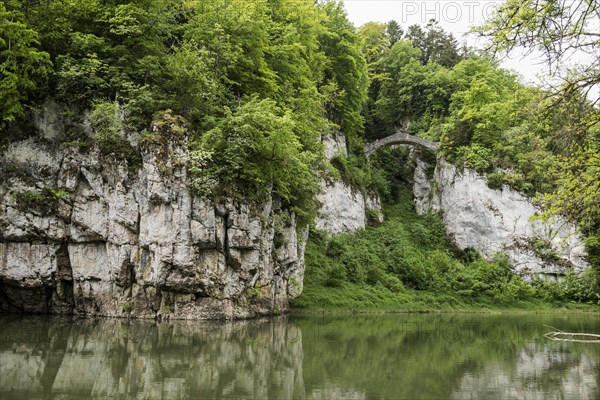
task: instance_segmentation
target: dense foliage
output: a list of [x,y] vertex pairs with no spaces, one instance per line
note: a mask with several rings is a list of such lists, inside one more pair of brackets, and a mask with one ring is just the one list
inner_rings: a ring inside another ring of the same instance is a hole
[[[238,0],[166,1],[159,0],[109,1],[81,0],[33,2],[10,0],[0,4],[0,73],[2,129],[5,133],[20,129],[19,123],[30,119],[28,111],[49,97],[69,107],[72,125],[82,124],[82,111],[89,110],[97,141],[110,149],[129,132],[149,130],[154,116],[168,110],[169,114],[182,116],[194,150],[190,158],[197,163],[190,169],[198,173],[195,186],[206,193],[216,186],[244,194],[261,195],[271,189],[289,205],[310,216],[319,173],[323,170],[318,137],[332,129],[344,129],[352,147],[360,149],[363,124],[361,113],[366,94],[367,74],[358,36],[339,2],[328,1],[317,4],[309,0],[247,1]],[[210,155],[214,161],[207,172],[197,166]]]

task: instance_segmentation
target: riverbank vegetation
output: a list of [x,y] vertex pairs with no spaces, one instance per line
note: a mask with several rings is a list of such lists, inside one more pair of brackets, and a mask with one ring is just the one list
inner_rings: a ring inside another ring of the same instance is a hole
[[513,309],[539,311],[563,308],[597,310],[600,303],[600,282],[592,269],[578,277],[572,272],[560,281],[536,279],[529,284],[513,273],[507,258],[500,252],[489,262],[473,250],[460,251],[449,244],[444,225],[437,215],[431,214],[420,216],[415,213],[411,190],[405,187],[396,187],[396,202],[386,207],[386,219],[384,223],[353,234],[345,234],[332,237],[321,231],[312,231],[306,252],[306,269],[303,295],[293,304],[297,310],[334,309],[358,310],[381,309],[392,311],[407,311]]

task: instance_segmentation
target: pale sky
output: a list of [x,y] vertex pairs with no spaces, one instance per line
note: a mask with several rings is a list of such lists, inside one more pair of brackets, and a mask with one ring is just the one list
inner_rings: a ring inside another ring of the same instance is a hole
[[[420,0],[416,1],[408,0],[343,0],[349,18],[357,27],[369,21],[384,22],[395,20],[402,26],[405,31],[408,26],[415,24],[424,25],[432,18],[437,20],[443,29],[453,34],[461,44],[465,41],[471,46],[477,46],[476,40],[473,35],[465,35],[468,31],[470,26],[482,23],[485,19],[502,0]],[[540,64],[540,60],[532,56],[526,58],[519,54],[513,54],[511,59],[504,60],[503,66],[514,70],[522,76],[525,82],[539,82],[535,75],[545,71],[545,66]]]

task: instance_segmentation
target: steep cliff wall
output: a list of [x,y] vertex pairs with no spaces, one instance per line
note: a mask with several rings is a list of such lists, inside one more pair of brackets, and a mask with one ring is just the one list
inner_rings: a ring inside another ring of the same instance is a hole
[[491,258],[497,252],[503,250],[509,257],[517,273],[525,277],[539,276],[554,277],[559,276],[572,269],[577,273],[588,267],[583,243],[574,225],[557,218],[547,223],[532,218],[538,211],[529,199],[518,192],[505,185],[499,190],[488,188],[486,177],[466,168],[462,171],[441,159],[437,164],[433,177],[427,177],[428,165],[418,160],[414,175],[414,193],[417,211],[421,213],[432,210],[441,212],[445,224],[455,243],[462,249],[471,248],[477,249],[486,257]]
[[143,145],[141,164],[133,167],[124,160],[103,156],[97,147],[86,151],[41,139],[29,139],[9,146],[1,155],[0,224],[0,310],[52,313],[74,313],[83,315],[126,316],[192,319],[203,318],[240,318],[283,311],[302,290],[304,264],[303,255],[307,232],[296,225],[294,214],[282,209],[274,200],[253,204],[227,199],[214,202],[196,197],[189,190],[186,170],[180,161],[185,144]]

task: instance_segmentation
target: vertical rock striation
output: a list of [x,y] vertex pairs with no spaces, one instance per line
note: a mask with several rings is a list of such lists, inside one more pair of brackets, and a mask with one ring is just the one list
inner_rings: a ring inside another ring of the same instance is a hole
[[141,166],[131,167],[125,160],[103,157],[97,148],[82,152],[75,148],[29,139],[11,145],[1,154],[0,219],[0,310],[9,311],[91,315],[189,319],[242,318],[285,311],[290,300],[298,296],[302,289],[306,229],[297,227],[294,213],[284,210],[274,198],[256,205],[231,199],[212,201],[194,196],[189,189],[186,169],[180,161],[186,144],[143,145]]

